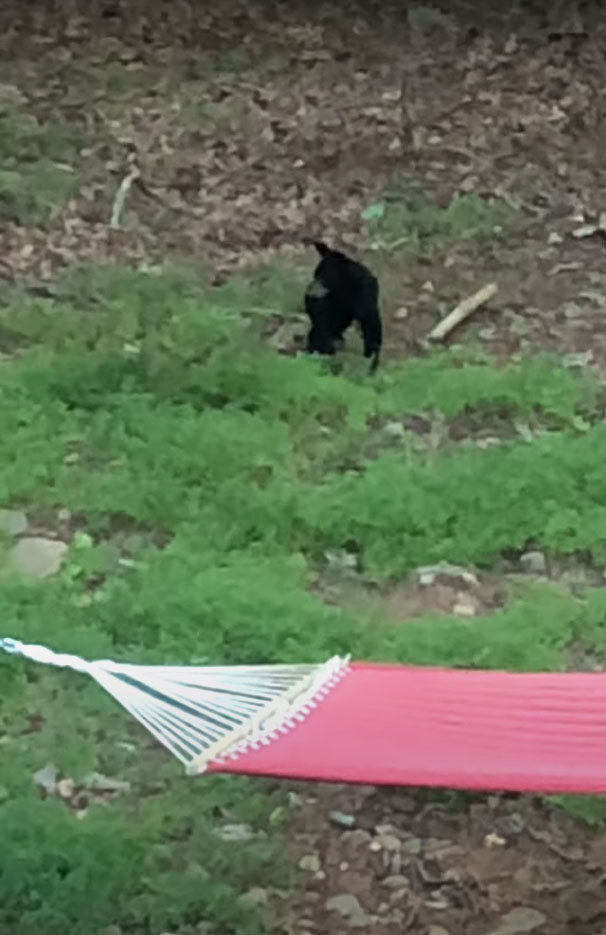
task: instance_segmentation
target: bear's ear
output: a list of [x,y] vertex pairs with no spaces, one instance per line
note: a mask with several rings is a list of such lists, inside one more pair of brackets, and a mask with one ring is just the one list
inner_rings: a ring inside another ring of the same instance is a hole
[[324,242],[307,237],[304,237],[302,242],[306,246],[315,248],[321,257],[327,256],[333,252]]

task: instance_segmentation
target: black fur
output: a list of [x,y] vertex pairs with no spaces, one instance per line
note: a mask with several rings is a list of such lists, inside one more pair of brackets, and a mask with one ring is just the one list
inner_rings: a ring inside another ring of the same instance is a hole
[[371,372],[375,371],[378,365],[382,341],[382,324],[379,309],[379,289],[377,279],[366,266],[329,247],[324,242],[305,239],[304,244],[315,247],[320,256],[320,261],[314,272],[314,277],[305,294],[305,309],[311,324],[307,339],[307,352],[328,355],[334,355],[338,347],[343,345],[345,331],[353,322],[357,322],[362,332],[365,357],[371,359]]

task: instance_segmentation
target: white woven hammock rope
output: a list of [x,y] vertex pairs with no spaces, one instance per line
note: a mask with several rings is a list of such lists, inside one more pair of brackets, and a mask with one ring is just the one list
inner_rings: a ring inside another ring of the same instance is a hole
[[89,675],[111,695],[186,767],[186,772],[191,775],[201,774],[210,763],[236,759],[244,753],[269,744],[297,726],[322,701],[349,670],[349,657],[334,656],[324,663],[314,665],[202,666],[137,665],[104,660],[88,661],[76,655],[55,652],[41,645],[24,643],[10,638],[0,639],[0,650],[43,664],[68,669]]

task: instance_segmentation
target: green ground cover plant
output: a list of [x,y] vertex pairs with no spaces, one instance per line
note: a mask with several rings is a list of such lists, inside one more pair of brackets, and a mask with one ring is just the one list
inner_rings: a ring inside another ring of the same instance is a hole
[[[339,652],[365,658],[435,664],[553,670],[564,667],[572,643],[600,656],[606,647],[606,595],[600,587],[577,594],[548,583],[516,584],[504,609],[465,621],[439,615],[395,625],[368,609],[326,605],[311,585],[331,550],[348,549],[357,555],[362,582],[387,588],[420,565],[445,560],[498,571],[503,554],[533,545],[555,555],[578,555],[595,568],[606,562],[603,396],[597,378],[545,356],[497,367],[487,357],[454,351],[386,365],[373,381],[353,361],[335,376],[320,361],[279,355],[260,338],[264,315],[282,307],[290,289],[283,272],[210,288],[178,275],[103,268],[69,276],[57,285],[55,299],[40,300],[14,293],[0,311],[0,337],[7,356],[0,364],[0,508],[24,510],[32,527],[68,538],[70,548],[59,574],[37,582],[19,578],[11,568],[9,533],[0,540],[0,617],[7,634],[84,655],[147,661],[234,663],[312,661]],[[47,934],[164,931],[255,934],[262,924],[259,914],[237,900],[249,887],[262,884],[287,889],[291,880],[282,858],[281,822],[286,798],[269,784],[220,778],[185,780],[118,707],[86,679],[1,658],[0,817],[0,931]],[[84,815],[53,797],[43,801],[31,777],[48,762],[81,785],[92,770],[130,784],[117,798],[90,804]],[[423,449],[405,420],[420,413],[430,421],[498,417],[501,438],[484,448],[471,439]],[[226,823],[250,829],[237,845],[216,835]]]

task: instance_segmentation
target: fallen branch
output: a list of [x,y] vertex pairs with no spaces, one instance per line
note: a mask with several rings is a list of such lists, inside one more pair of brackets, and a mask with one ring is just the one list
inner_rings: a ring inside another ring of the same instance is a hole
[[132,185],[140,176],[140,171],[136,165],[133,165],[126,176],[122,180],[114,198],[109,226],[113,229],[119,229],[121,217],[127,196]]
[[428,335],[427,340],[434,341],[438,341],[442,340],[450,334],[455,328],[495,295],[498,291],[498,287],[496,283],[490,283],[472,295],[460,302],[442,321],[438,323]]

